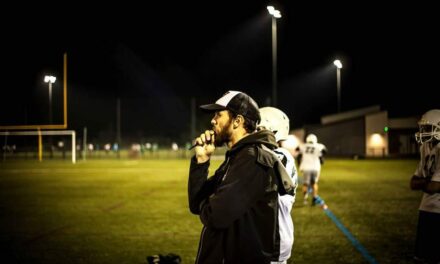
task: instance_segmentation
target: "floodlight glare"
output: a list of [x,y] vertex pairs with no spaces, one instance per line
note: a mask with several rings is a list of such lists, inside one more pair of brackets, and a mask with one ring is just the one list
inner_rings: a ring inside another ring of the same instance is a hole
[[270,14],[273,15],[273,13],[275,10],[276,9],[272,6],[267,6],[267,9]]
[[44,82],[49,83],[55,83],[56,79],[56,77],[54,76],[50,76],[46,75],[44,78]]
[[336,67],[340,69],[342,68],[342,64],[340,60],[336,60],[333,62]]

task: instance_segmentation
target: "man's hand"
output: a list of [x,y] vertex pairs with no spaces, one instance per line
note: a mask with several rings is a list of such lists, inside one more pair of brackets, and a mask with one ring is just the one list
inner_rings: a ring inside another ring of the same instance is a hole
[[195,154],[197,161],[197,163],[203,163],[209,160],[212,153],[214,152],[215,148],[215,135],[213,130],[207,130],[194,140],[197,145],[195,148]]

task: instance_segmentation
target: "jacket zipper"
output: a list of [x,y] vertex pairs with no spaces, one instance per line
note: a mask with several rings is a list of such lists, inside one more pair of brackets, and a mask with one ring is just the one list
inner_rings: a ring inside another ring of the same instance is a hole
[[226,161],[226,163],[227,167],[225,172],[222,178],[222,181],[224,181],[226,177],[228,172],[231,165],[230,163],[229,165],[230,160],[229,162],[229,156]]

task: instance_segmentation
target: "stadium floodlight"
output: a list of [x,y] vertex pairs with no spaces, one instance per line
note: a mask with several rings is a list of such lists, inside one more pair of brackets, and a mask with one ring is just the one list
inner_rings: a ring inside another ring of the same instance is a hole
[[44,82],[49,83],[55,83],[56,79],[56,77],[54,76],[48,76],[46,75],[44,79]]
[[341,108],[341,75],[340,70],[341,72],[342,65],[341,61],[337,59],[333,62],[334,64],[337,68],[337,102],[338,112],[340,112]]
[[44,78],[44,82],[49,84],[49,124],[52,124],[52,84],[55,83],[56,79],[56,78],[55,76],[46,75]]
[[276,107],[277,103],[277,27],[276,20],[277,18],[281,18],[281,14],[279,10],[277,10],[272,6],[267,6],[267,9],[269,13],[272,17],[272,106]]
[[[0,130],[27,130],[50,129],[66,129],[67,127],[68,120],[67,119],[67,53],[64,53],[63,60],[63,76],[62,80],[63,90],[63,118],[64,122],[61,124],[42,124],[22,125],[0,125]],[[54,82],[56,81],[56,77],[50,78],[46,78],[45,76],[44,80],[49,83],[49,81],[53,81]]]
[[277,10],[272,6],[267,6],[267,9],[270,15],[274,16],[276,18],[281,18],[281,14],[279,10]]

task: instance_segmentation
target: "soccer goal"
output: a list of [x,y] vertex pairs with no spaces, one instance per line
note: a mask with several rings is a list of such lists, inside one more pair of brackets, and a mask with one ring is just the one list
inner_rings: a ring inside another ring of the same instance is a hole
[[[36,131],[12,131],[0,132],[0,136],[2,136],[5,142],[2,144],[3,154],[3,159],[5,159],[7,153],[12,151],[12,152],[16,149],[16,145],[12,139],[16,136],[30,136],[35,136],[24,144],[29,145],[37,146],[38,159],[42,162],[43,156],[43,136],[71,136],[71,155],[72,163],[75,164],[76,162],[76,134],[74,130],[48,130],[44,131],[38,130]],[[66,143],[63,141],[58,141],[58,147],[64,149]],[[53,148],[52,144],[50,147]],[[65,152],[62,154],[65,155]]]

